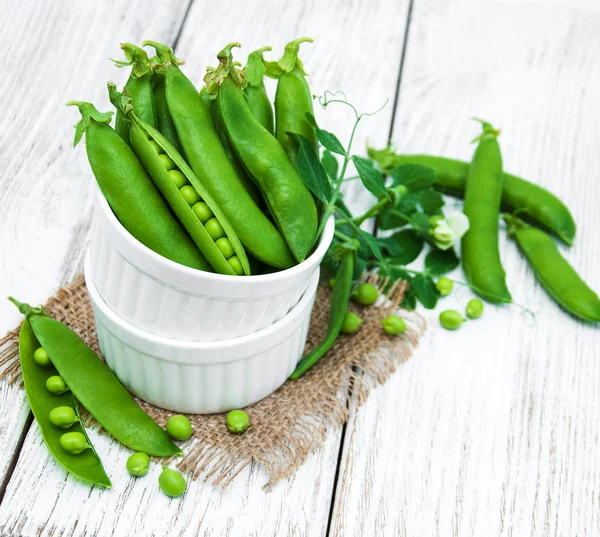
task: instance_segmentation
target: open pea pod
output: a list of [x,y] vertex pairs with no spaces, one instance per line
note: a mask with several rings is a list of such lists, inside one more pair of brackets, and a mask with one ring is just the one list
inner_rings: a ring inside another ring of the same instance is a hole
[[[25,321],[31,328],[33,335],[44,349],[53,365],[64,380],[74,396],[104,428],[111,435],[126,446],[149,455],[163,457],[182,454],[181,450],[172,442],[166,432],[136,404],[131,395],[104,362],[83,342],[75,332],[65,325],[47,315],[42,308],[35,308],[11,298],[12,301],[26,317]],[[34,349],[26,344],[22,352],[33,355]]]
[[59,395],[49,392],[46,388],[46,379],[58,373],[54,367],[43,368],[36,364],[33,358],[34,352],[41,346],[35,335],[28,318],[24,319],[20,332],[19,339],[19,348],[20,364],[27,398],[45,443],[49,451],[58,463],[75,476],[88,482],[110,488],[112,484],[103,467],[101,460],[92,445],[81,422],[77,421],[69,428],[68,432],[79,432],[85,436],[89,448],[78,454],[71,453],[63,448],[60,443],[60,439],[67,431],[52,424],[49,417],[50,411],[59,406],[67,406],[74,409],[77,414],[77,404],[73,395],[69,392]]
[[[129,114],[132,120],[131,137],[132,146],[138,157],[172,209],[212,267],[221,274],[236,275],[250,275],[250,267],[246,253],[235,231],[215,201],[171,143],[157,130],[139,120],[134,114]],[[161,159],[162,154],[169,156],[169,160]],[[169,170],[165,165],[166,160],[168,167],[174,166]]]

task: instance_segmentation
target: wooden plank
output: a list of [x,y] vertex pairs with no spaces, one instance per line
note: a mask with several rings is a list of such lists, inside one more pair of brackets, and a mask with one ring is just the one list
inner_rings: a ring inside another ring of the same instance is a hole
[[[29,434],[0,511],[0,530],[23,534],[108,535],[117,534],[192,535],[325,535],[340,444],[340,433],[332,433],[324,444],[290,480],[280,484],[269,495],[261,490],[267,478],[259,468],[249,468],[224,492],[198,482],[191,483],[183,500],[168,500],[156,489],[157,467],[152,475],[140,480],[130,479],[123,470],[128,452],[105,438],[94,435],[96,445],[114,484],[112,492],[103,492],[77,484],[47,458],[35,426]],[[242,41],[246,53],[265,44],[254,35],[264,36],[276,50],[271,57],[277,59],[286,41],[307,34],[315,38],[315,45],[306,45],[303,55],[314,93],[345,88],[349,98],[360,110],[372,111],[394,95],[408,2],[387,3],[382,0],[376,5],[350,5],[340,0],[323,5],[287,2],[275,3],[266,10],[260,1],[244,2],[238,0],[223,6],[196,2],[191,9],[176,54],[189,61],[185,68],[195,82],[201,80],[206,65],[214,64],[216,52],[234,38]],[[365,137],[377,143],[386,143],[392,110],[391,104],[374,120],[366,122],[357,139],[357,151],[363,152]],[[352,127],[352,120],[347,110],[333,108],[317,114],[324,127],[336,131],[345,142]],[[57,139],[70,141],[71,131],[67,129]],[[381,69],[380,58],[388,56],[387,69]],[[143,37],[161,37],[161,33],[148,31]],[[107,42],[115,43],[120,39],[112,33]],[[84,162],[79,169],[82,176],[88,173]]]
[[[465,324],[456,334],[440,329],[436,313],[447,308],[463,308],[472,294],[464,287],[443,301],[436,312],[425,312],[432,329],[414,357],[362,408],[353,408],[344,448],[331,535],[425,535],[430,536],[595,535],[600,532],[600,510],[596,495],[600,482],[595,450],[600,429],[598,397],[600,333],[568,317],[545,295],[514,246],[502,237],[501,250],[514,300],[536,312],[535,319],[516,306],[498,308],[487,306],[483,319]],[[597,205],[600,201],[600,189],[594,180],[600,172],[596,148],[600,132],[594,120],[600,111],[595,89],[600,83],[600,67],[593,52],[600,44],[598,6],[588,2],[509,2],[497,0],[416,0],[409,35],[407,60],[401,86],[394,139],[404,152],[425,152],[469,160],[473,147],[468,143],[480,130],[469,118],[478,115],[503,128],[501,139],[506,169],[532,179],[558,193],[572,209],[579,224],[575,247],[563,251],[593,287],[600,290]],[[460,269],[453,276],[463,280]]]
[[[114,5],[73,2],[43,3],[27,1],[16,3],[3,3],[0,7],[0,19],[11,23],[5,25],[0,40],[4,51],[0,92],[7,111],[0,119],[0,239],[4,253],[0,259],[0,297],[12,295],[35,304],[43,302],[62,284],[82,270],[82,262],[92,211],[91,197],[92,180],[83,145],[76,151],[72,150],[73,125],[76,121],[77,111],[64,105],[70,99],[92,100],[103,110],[108,106],[104,81],[114,78],[121,84],[128,73],[115,70],[108,57],[120,57],[119,40],[141,40],[138,16],[149,18],[147,31],[164,39],[174,39],[181,22],[180,9],[172,9],[164,2],[120,2]],[[0,381],[0,413],[3,425],[0,429],[0,483],[3,481],[28,412],[23,390]],[[0,334],[20,323],[21,316],[7,300],[0,302]]]

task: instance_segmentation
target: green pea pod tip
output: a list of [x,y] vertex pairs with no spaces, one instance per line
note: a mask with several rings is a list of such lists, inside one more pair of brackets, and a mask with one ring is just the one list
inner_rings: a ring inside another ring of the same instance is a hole
[[149,46],[154,48],[157,55],[155,59],[164,67],[170,65],[177,66],[181,65],[185,63],[184,61],[177,58],[174,54],[173,49],[166,45],[152,40],[145,40],[141,43],[143,47]]
[[121,48],[126,56],[126,61],[111,59],[118,68],[130,66],[132,67],[132,73],[137,79],[152,71],[152,61],[148,56],[145,50],[131,43],[121,43]]
[[299,52],[300,44],[305,43],[314,43],[313,39],[309,37],[301,37],[290,42],[285,46],[284,53],[278,62],[265,62],[266,75],[272,78],[278,78],[283,74],[287,72],[291,72],[294,68],[298,68],[303,75],[307,76],[302,62],[299,57]]
[[207,73],[203,79],[206,84],[207,91],[211,99],[214,99],[218,91],[218,87],[229,75],[237,85],[244,88],[246,84],[245,73],[241,70],[236,68],[233,58],[232,49],[241,47],[240,42],[231,42],[216,55],[219,60],[219,66],[214,70]]
[[92,121],[103,123],[110,124],[113,113],[112,111],[106,112],[99,112],[92,103],[81,101],[70,101],[65,104],[68,106],[77,106],[82,116],[81,120],[75,125],[75,130],[74,147],[76,147],[83,135],[83,134],[89,126]]
[[263,83],[263,79],[266,70],[264,57],[263,56],[264,52],[271,51],[273,47],[266,46],[251,52],[248,56],[247,63],[244,70],[248,84],[252,86],[259,86]]
[[479,118],[474,117],[473,120],[480,122],[482,125],[483,130],[481,134],[472,140],[471,143],[476,143],[484,140],[493,139],[497,138],[501,133],[501,129],[497,129],[493,127],[490,123]]

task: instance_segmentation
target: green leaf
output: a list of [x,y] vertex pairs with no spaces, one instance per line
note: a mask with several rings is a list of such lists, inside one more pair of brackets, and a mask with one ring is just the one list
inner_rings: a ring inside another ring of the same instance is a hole
[[435,284],[431,276],[419,272],[415,277],[412,283],[412,287],[414,290],[418,299],[426,309],[432,309],[436,306],[439,295],[436,289]]
[[359,156],[353,155],[352,160],[363,184],[371,193],[378,197],[382,196],[391,199],[385,187],[385,181],[383,176],[380,171],[375,168],[371,160]]
[[414,229],[406,229],[393,234],[392,236],[378,239],[379,245],[390,257],[389,261],[395,265],[407,265],[416,259],[422,250],[424,242],[421,236]]
[[412,310],[416,309],[417,303],[417,298],[414,290],[411,286],[406,292],[404,297],[401,303],[400,302],[400,307],[408,310]]
[[459,265],[460,261],[454,249],[450,248],[451,249],[445,250],[432,249],[425,257],[425,268],[427,272],[433,275],[443,275],[455,269]]
[[327,174],[320,161],[317,154],[309,141],[301,135],[288,132],[287,134],[296,139],[299,145],[298,155],[296,163],[296,167],[301,178],[309,190],[322,202],[326,204],[330,201],[332,194],[330,183]]
[[398,215],[393,206],[387,206],[380,214],[378,218],[378,228],[382,230],[388,230],[400,228],[408,225],[408,222],[403,218]]
[[338,176],[339,164],[337,160],[334,156],[330,151],[325,149],[321,158],[321,163],[331,181],[336,181]]
[[419,200],[419,206],[422,211],[428,215],[432,216],[433,215],[440,214],[441,209],[444,205],[444,200],[442,195],[438,192],[432,189],[427,189],[418,192]]
[[405,186],[410,190],[420,190],[432,187],[435,177],[434,171],[430,168],[421,165],[413,164],[403,164],[393,169],[390,175],[392,176],[393,186],[400,185],[400,184]]
[[396,167],[399,159],[390,144],[385,149],[377,150],[367,145],[368,156],[376,162],[380,168],[386,172]]
[[320,144],[325,148],[333,153],[335,153],[344,156],[346,155],[346,151],[337,137],[332,133],[325,130],[319,128],[313,115],[309,113],[306,113],[306,116],[309,122],[312,124],[316,131],[317,138]]
[[424,236],[429,236],[430,234],[429,215],[422,212],[416,212],[411,215],[411,219],[414,224],[415,228]]

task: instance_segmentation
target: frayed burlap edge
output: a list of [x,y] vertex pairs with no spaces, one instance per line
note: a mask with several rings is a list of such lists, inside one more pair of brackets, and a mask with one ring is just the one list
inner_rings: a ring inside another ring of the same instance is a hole
[[[225,426],[223,414],[188,416],[194,428],[193,438],[181,445],[185,455],[176,460],[180,470],[206,482],[225,487],[253,461],[263,465],[269,477],[264,489],[270,490],[276,482],[292,475],[311,453],[321,446],[329,432],[342,426],[348,420],[350,396],[360,405],[365,401],[372,388],[384,382],[412,353],[425,329],[425,320],[415,312],[401,311],[409,327],[402,336],[386,336],[379,321],[388,314],[396,312],[407,288],[407,282],[391,282],[374,274],[365,274],[362,279],[388,290],[375,306],[364,308],[354,304],[350,306],[365,320],[356,334],[340,337],[326,356],[301,379],[287,382],[272,395],[245,409],[251,418],[251,427],[242,435],[231,434]],[[73,328],[92,349],[99,352],[92,311],[83,277],[79,276],[74,282],[62,288],[44,305],[51,315]],[[18,358],[18,327],[0,340],[0,378],[5,378],[10,383],[21,382]],[[308,353],[323,337],[327,328],[331,290],[320,286],[313,310],[306,349]],[[137,399],[139,405],[163,427],[171,412]]]

